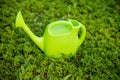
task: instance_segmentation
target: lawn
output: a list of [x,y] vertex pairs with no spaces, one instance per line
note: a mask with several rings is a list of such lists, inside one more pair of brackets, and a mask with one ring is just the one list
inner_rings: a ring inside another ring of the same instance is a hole
[[[120,26],[120,1],[118,0],[0,0],[0,80],[120,80]],[[53,59],[49,58],[39,49],[25,32],[20,28],[16,28],[15,23],[16,16],[19,10],[21,10],[26,23],[35,35],[40,36],[42,36],[44,32],[47,25],[48,24],[54,21],[59,20],[65,20],[70,19],[68,18],[74,19],[79,21],[85,25],[87,31],[85,39],[81,46],[79,47],[75,56],[70,58],[65,58]]]

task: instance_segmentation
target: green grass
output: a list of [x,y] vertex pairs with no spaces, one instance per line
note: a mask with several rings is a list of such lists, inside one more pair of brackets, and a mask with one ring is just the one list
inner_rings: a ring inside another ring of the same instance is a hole
[[[38,0],[40,1],[34,0],[0,0],[0,80],[119,80],[120,78],[120,23],[120,1],[118,0],[52,0]],[[42,36],[46,27],[46,25],[53,21],[70,18],[78,20],[86,26],[87,32],[86,37],[84,41],[77,51],[76,56],[68,59],[64,58],[58,59],[50,59],[44,55],[44,53],[40,50],[23,30],[15,27],[15,19],[17,14],[19,10],[21,10],[27,24],[32,31],[38,36]]]

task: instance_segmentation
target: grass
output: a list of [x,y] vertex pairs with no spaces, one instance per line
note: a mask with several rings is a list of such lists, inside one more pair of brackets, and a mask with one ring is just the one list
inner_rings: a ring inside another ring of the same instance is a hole
[[[119,80],[120,78],[120,23],[120,5],[119,7],[120,1],[118,0],[52,0],[38,0],[40,1],[34,0],[23,0],[25,1],[19,0],[1,0],[0,3],[0,79],[3,80]],[[86,37],[84,41],[77,51],[76,56],[68,59],[64,58],[57,59],[50,59],[44,55],[44,53],[40,50],[23,30],[15,27],[15,19],[17,14],[19,10],[21,10],[27,24],[32,31],[33,32],[38,36],[42,36],[46,27],[46,25],[53,21],[70,18],[78,20],[86,26],[87,32]]]

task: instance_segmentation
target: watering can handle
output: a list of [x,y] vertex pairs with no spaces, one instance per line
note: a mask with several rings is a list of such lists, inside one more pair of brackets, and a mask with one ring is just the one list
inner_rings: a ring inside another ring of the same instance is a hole
[[84,39],[86,34],[86,30],[85,26],[81,24],[80,27],[82,31],[81,36],[79,38],[79,46],[80,46]]

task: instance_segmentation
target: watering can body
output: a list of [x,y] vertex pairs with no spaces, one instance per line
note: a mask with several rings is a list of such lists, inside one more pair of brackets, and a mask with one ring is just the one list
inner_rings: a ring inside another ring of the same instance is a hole
[[[24,30],[31,38],[38,46],[48,57],[59,58],[63,56],[71,56],[75,55],[76,52],[78,48],[81,44],[83,41],[85,37],[86,31],[85,26],[83,25],[79,22],[75,20],[71,19],[67,20],[69,21],[62,20],[56,21],[49,24],[48,24],[46,28],[43,36],[42,37],[38,37],[33,34],[30,30],[25,23],[23,18],[21,12],[19,12],[16,19],[16,26],[18,27],[22,27]],[[78,33],[81,28],[81,35],[79,36],[78,37]]]

